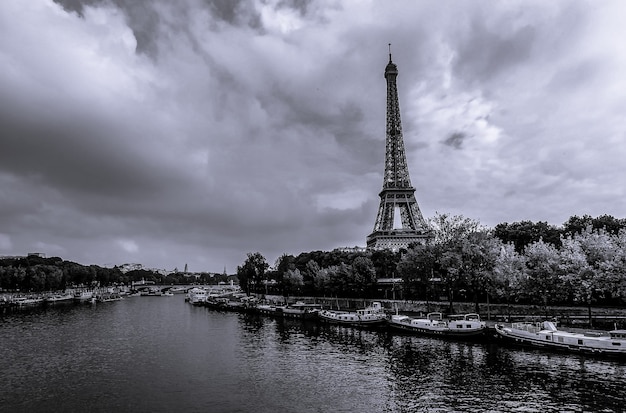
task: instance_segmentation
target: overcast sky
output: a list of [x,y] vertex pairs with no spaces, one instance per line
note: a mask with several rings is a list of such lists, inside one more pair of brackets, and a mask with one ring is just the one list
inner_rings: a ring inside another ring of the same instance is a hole
[[398,84],[405,145],[410,175],[422,213],[427,218],[438,212],[469,217],[487,226],[528,220],[560,225],[573,215],[626,217],[626,3],[622,1],[489,1],[107,0],[1,0],[0,11],[0,255],[21,255],[36,251],[85,264],[110,265],[136,263],[158,268],[234,273],[249,252],[261,252],[271,265],[280,255],[361,245],[373,228],[383,182],[386,97],[384,69],[388,61],[388,42],[399,71]]

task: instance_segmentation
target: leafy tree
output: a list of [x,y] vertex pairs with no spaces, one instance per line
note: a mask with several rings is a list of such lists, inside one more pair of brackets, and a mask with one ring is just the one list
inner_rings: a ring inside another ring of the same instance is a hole
[[613,235],[604,229],[606,228],[594,229],[589,225],[579,233],[564,239],[564,247],[561,251],[562,259],[562,265],[565,270],[564,277],[571,288],[574,298],[578,301],[584,303],[588,306],[589,319],[591,324],[591,308],[593,303],[606,294],[612,295],[611,287],[616,259],[619,255],[619,246],[618,235]]
[[502,245],[499,254],[495,261],[493,270],[491,276],[491,285],[496,294],[505,298],[507,304],[508,314],[510,319],[510,305],[513,298],[518,297],[522,291],[527,277],[525,269],[526,269],[525,256],[518,253],[512,243]]
[[581,217],[574,215],[569,218],[563,225],[563,235],[568,236],[582,232],[586,228],[592,224],[593,218],[589,215],[584,215]]
[[612,235],[617,235],[621,229],[626,228],[626,219],[617,219],[614,217],[606,214],[597,217],[594,219],[592,221],[593,228],[597,230],[602,229]]
[[351,266],[351,270],[349,273],[350,279],[349,277],[348,287],[351,291],[357,294],[357,297],[362,297],[367,293],[371,292],[376,282],[376,272],[372,261],[369,257],[359,256],[354,259]]
[[492,236],[488,231],[483,230],[469,233],[466,237],[461,240],[462,270],[463,281],[467,284],[473,293],[475,305],[475,311],[479,313],[479,297],[482,292],[487,290],[487,286],[502,244],[500,240]]
[[351,296],[354,294],[351,294],[347,287],[350,274],[351,270],[351,266],[345,263],[341,263],[338,265],[332,266],[327,268],[329,279],[328,285],[330,292],[336,296],[341,295]]
[[590,227],[594,230],[598,230],[602,229],[613,235],[617,235],[620,230],[626,228],[626,219],[617,219],[614,217],[606,214],[593,218],[589,215],[583,215],[582,217],[576,216],[570,217],[563,225],[563,233],[570,236],[579,233],[581,233],[589,227]]
[[622,229],[613,237],[614,253],[612,259],[605,261],[603,268],[607,278],[606,290],[611,296],[616,298],[623,302],[626,298],[626,229]]
[[371,257],[370,257],[375,269],[377,278],[393,278],[396,274],[396,267],[399,260],[400,253],[386,249],[372,251]]
[[279,257],[276,261],[274,265],[275,271],[282,276],[287,270],[295,268],[295,264],[296,258],[292,255],[284,254]]
[[561,262],[559,267],[562,271],[561,278],[569,289],[573,299],[587,304],[590,324],[591,324],[591,306],[593,295],[593,291],[598,287],[597,283],[599,279],[598,274],[588,262],[587,257],[581,245],[579,238],[575,236],[563,239],[563,246],[560,251]]
[[[537,304],[543,304],[546,308],[550,300],[552,301],[562,292],[559,274],[559,269],[560,257],[557,249],[552,245],[540,240],[529,245],[525,250],[526,262],[526,271],[528,275],[528,281],[526,286],[526,290],[532,300]],[[538,297],[542,301],[537,301]]]
[[317,286],[316,277],[321,269],[318,263],[314,260],[309,260],[306,264],[305,268],[302,272],[305,293],[311,293],[313,294],[318,293],[323,290],[318,290]]
[[432,242],[436,245],[447,246],[451,246],[469,234],[478,231],[481,227],[479,221],[478,221],[458,215],[452,216],[448,214],[441,214],[437,212],[433,218],[428,219],[428,223],[433,231],[433,235],[434,237]]
[[303,277],[299,269],[295,268],[289,269],[284,273],[283,279],[284,293],[286,296],[290,294],[299,293],[299,292],[304,284]]
[[[331,292],[331,287],[330,283],[331,277],[331,272],[329,268],[320,268],[313,277],[313,281],[316,291],[326,297],[326,292]],[[316,262],[311,260],[310,262]]]
[[248,253],[246,260],[242,266],[238,266],[237,270],[237,274],[240,281],[240,285],[248,295],[250,293],[252,284],[255,288],[255,292],[259,293],[263,282],[265,273],[269,266],[264,257],[258,252],[254,253]]
[[278,283],[284,290],[285,286],[285,282],[284,278],[287,271],[292,270],[296,268],[295,259],[293,255],[284,254],[276,260],[274,267],[274,271],[268,274],[268,278],[275,278]]
[[403,280],[406,293],[411,297],[422,298],[428,301],[432,290],[432,284],[437,265],[436,248],[433,244],[415,244],[410,247],[397,264],[397,273]]
[[460,215],[454,216],[438,213],[428,221],[433,231],[433,243],[440,276],[446,288],[448,295],[450,311],[453,312],[454,292],[462,278],[464,265],[463,256],[463,243],[469,235],[476,232],[485,230],[478,221],[467,218]]
[[521,253],[529,244],[542,240],[553,245],[558,248],[560,247],[560,238],[561,232],[557,227],[550,225],[546,222],[540,222],[534,223],[530,221],[523,221],[510,224],[504,223],[498,224],[494,229],[494,235],[504,243],[514,243],[516,251]]

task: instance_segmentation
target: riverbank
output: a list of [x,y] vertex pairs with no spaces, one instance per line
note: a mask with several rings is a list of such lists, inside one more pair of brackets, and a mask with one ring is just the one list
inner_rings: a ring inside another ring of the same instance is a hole
[[[493,322],[541,321],[547,319],[558,320],[560,325],[574,327],[591,327],[601,329],[626,328],[626,308],[591,307],[591,323],[589,319],[589,308],[582,306],[545,306],[508,304],[478,303],[478,312],[474,302],[453,302],[453,308],[454,312],[450,312],[450,303],[446,301],[428,301],[369,299],[334,298],[322,297],[288,297],[287,302],[293,302],[297,300],[322,304],[324,308],[349,309],[364,308],[373,301],[381,302],[385,310],[391,313],[396,312],[410,314],[420,314],[424,315],[430,312],[441,312],[445,314],[457,314],[478,313],[484,321]],[[267,296],[267,299],[276,301],[285,300],[282,296]]]
[[[365,299],[322,297],[289,297],[266,295],[260,295],[259,298],[278,303],[287,302],[292,303],[298,301],[321,304],[324,308],[333,309],[351,309],[364,308],[374,301],[381,302],[386,312],[391,313],[420,314],[424,315],[430,312],[441,312],[445,314],[458,314],[477,313],[488,323],[502,322],[558,320],[560,326],[603,329],[626,328],[626,307],[591,307],[591,323],[589,317],[589,308],[582,306],[545,306],[508,304],[478,303],[478,311],[474,302],[454,302],[452,313],[448,301],[389,300],[381,299]],[[21,294],[0,294],[0,308],[7,308],[10,304],[10,298]],[[43,297],[53,293],[49,292],[36,295]],[[45,300],[37,300],[36,305],[44,304]],[[172,286],[154,286],[153,287],[166,289]],[[64,292],[73,294],[75,289],[69,289]]]

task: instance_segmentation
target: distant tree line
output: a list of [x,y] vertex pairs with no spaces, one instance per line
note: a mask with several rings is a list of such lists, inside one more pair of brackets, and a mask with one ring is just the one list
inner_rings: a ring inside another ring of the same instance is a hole
[[244,291],[288,295],[327,296],[373,298],[381,295],[378,280],[382,278],[397,278],[402,280],[402,298],[418,300],[448,300],[451,307],[454,301],[494,302],[542,305],[623,305],[626,301],[626,220],[605,215],[595,218],[588,216],[573,216],[560,227],[541,222],[526,221],[500,224],[491,229],[481,226],[479,222],[465,217],[436,214],[429,222],[434,237],[426,244],[415,244],[397,252],[382,250],[360,252],[320,251],[302,253],[297,256],[282,255],[271,268],[260,253],[249,253],[245,261],[236,271]]
[[164,275],[152,270],[141,269],[122,272],[119,267],[107,268],[94,265],[83,265],[57,257],[45,258],[37,256],[0,259],[0,291],[38,292],[63,290],[72,287],[83,287],[125,285],[129,286],[134,282],[146,281],[164,285],[197,283],[202,284],[215,284],[221,282],[228,282],[230,278],[225,275],[204,273],[200,273],[198,277],[180,272]]

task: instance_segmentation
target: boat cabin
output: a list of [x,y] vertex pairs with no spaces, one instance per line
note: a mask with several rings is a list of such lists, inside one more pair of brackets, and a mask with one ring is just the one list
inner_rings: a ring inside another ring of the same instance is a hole
[[382,306],[380,302],[374,302],[368,307],[363,309],[359,309],[355,312],[360,316],[375,314],[380,314],[382,311]]
[[609,332],[611,339],[626,339],[626,330],[614,330]]
[[432,321],[443,321],[443,314],[440,312],[433,312],[427,314],[426,319]]

